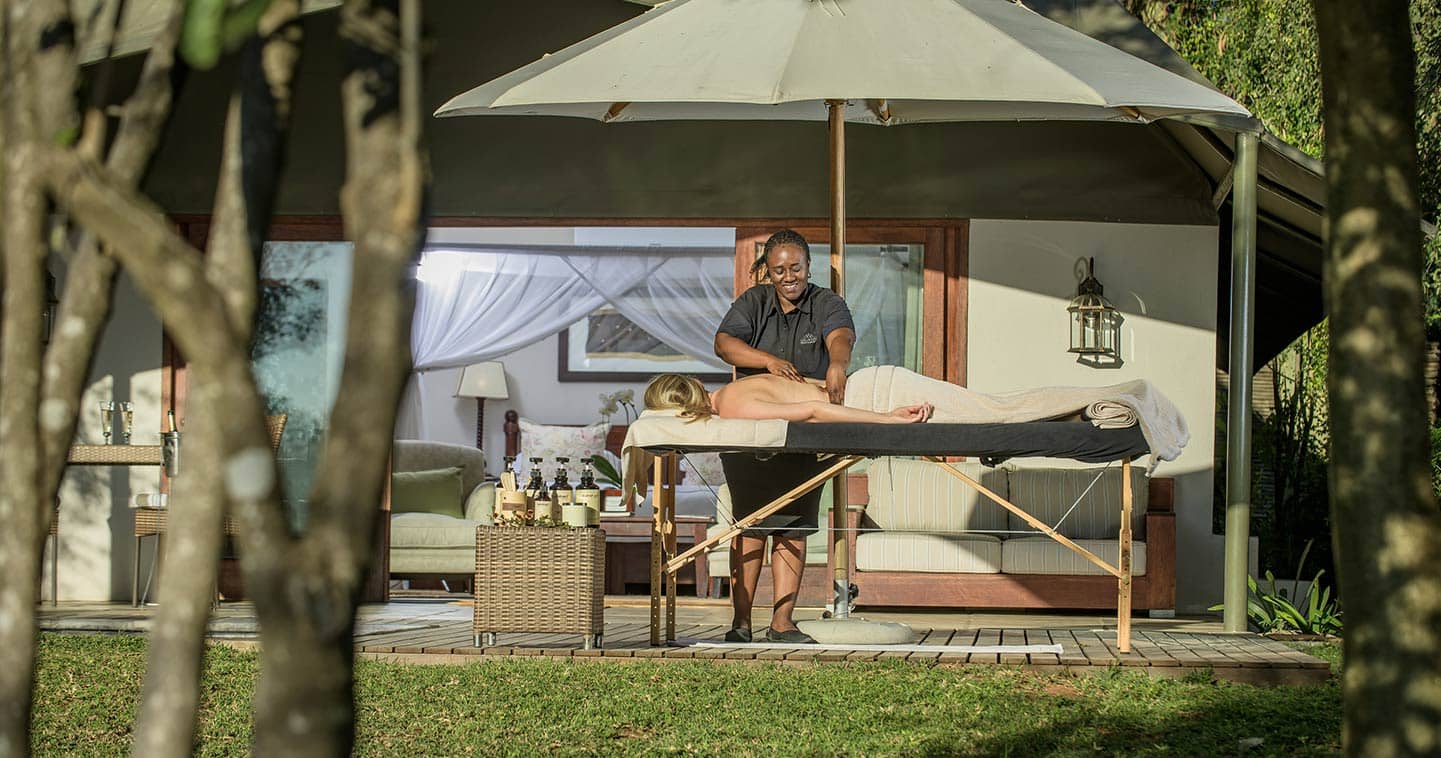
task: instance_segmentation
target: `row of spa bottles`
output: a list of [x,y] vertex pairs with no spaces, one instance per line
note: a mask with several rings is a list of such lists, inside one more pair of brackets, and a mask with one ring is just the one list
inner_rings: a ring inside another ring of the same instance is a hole
[[[602,491],[595,483],[590,461],[583,461],[579,484],[573,486],[569,483],[566,466],[571,459],[564,457],[555,458],[558,466],[553,482],[546,484],[541,470],[542,458],[530,458],[532,466],[529,481],[521,491],[501,492],[501,511],[511,516],[536,521],[546,517],[553,523],[574,527],[598,527],[602,502]],[[515,481],[513,467],[515,457],[505,456],[504,477]]]

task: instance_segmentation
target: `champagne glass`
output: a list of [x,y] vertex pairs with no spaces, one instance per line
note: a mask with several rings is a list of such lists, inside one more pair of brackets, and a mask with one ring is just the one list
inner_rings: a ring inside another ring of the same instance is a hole
[[99,401],[100,416],[102,425],[102,434],[105,444],[111,444],[115,406],[115,402],[112,400]]
[[122,444],[129,445],[131,441],[133,426],[133,404],[128,401],[124,401],[119,404],[122,417]]

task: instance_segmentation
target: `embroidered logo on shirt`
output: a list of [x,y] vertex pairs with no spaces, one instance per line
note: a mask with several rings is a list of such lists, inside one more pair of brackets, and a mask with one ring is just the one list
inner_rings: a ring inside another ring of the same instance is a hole
[[799,341],[800,344],[805,345],[815,344],[818,340],[815,334],[811,333],[804,334]]

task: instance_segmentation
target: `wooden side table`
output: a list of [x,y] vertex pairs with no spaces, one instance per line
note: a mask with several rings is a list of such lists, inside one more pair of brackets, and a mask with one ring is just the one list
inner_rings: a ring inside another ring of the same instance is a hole
[[[650,581],[650,545],[653,520],[650,516],[612,515],[601,514],[600,527],[606,534],[607,558],[606,594],[623,594],[628,579],[635,578]],[[694,545],[704,540],[708,529],[714,522],[712,518],[701,516],[676,516],[675,523],[678,544]],[[702,598],[709,597],[709,584],[708,562],[703,558],[694,561],[696,589],[696,595]]]

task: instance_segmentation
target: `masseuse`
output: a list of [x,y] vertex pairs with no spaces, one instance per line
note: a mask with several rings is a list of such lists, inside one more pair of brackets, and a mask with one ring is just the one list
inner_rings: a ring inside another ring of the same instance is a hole
[[[715,340],[715,354],[736,368],[739,376],[766,373],[797,382],[821,380],[831,403],[843,402],[847,371],[855,338],[854,322],[845,301],[831,290],[809,284],[810,250],[802,234],[784,229],[770,236],[752,274],[764,271],[766,283],[752,287],[735,301],[719,327]],[[810,644],[813,640],[798,629],[792,617],[805,564],[806,536],[817,531],[821,489],[817,488],[733,539],[731,547],[731,582],[734,616],[727,642],[751,642],[751,611],[768,535],[772,540],[771,566],[774,583],[774,605],[767,641]],[[762,458],[753,454],[737,453],[720,455],[731,495],[733,516],[737,521],[821,472],[826,466],[813,455],[777,454]]]

